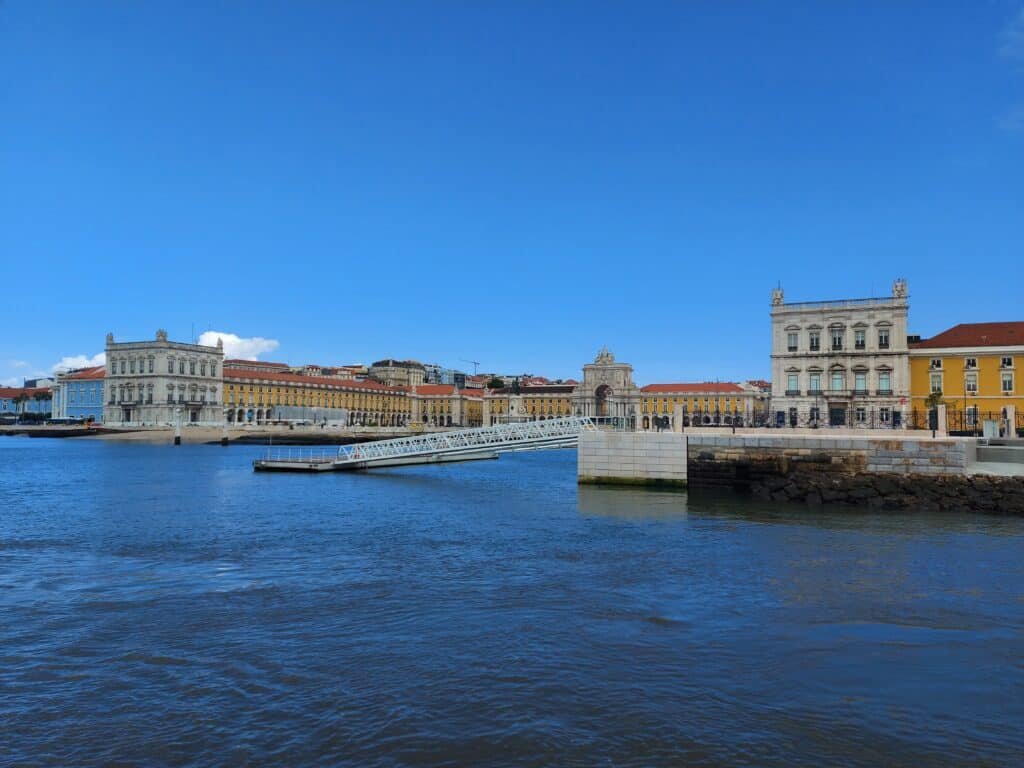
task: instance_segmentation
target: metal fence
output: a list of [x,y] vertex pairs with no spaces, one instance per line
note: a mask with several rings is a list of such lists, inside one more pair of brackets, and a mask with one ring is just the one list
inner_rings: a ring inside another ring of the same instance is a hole
[[[996,422],[1002,430],[1004,426],[1007,415],[1003,409],[983,411],[975,408],[957,409],[947,407],[946,414],[946,429],[951,436],[983,436],[985,422]],[[934,412],[925,409],[914,409],[908,415],[908,427],[915,429],[933,429],[933,424],[930,414]],[[1018,412],[1015,419],[1015,430],[1019,436],[1024,436],[1024,414]]]
[[842,408],[829,407],[802,409],[795,408],[777,409],[771,415],[771,422],[769,426],[791,428],[852,428],[875,429],[900,429],[904,427],[904,412],[896,408],[854,406]]

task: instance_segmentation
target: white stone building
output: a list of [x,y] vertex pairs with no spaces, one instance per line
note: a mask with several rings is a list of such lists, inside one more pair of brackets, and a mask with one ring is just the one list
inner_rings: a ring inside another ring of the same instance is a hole
[[910,383],[907,335],[908,299],[906,281],[895,280],[890,297],[787,303],[781,288],[774,290],[772,297],[772,394],[770,406],[776,426],[841,426],[887,428],[901,428],[905,425],[904,412],[909,409]]
[[158,329],[155,341],[115,342],[112,334],[107,334],[104,421],[107,426],[134,426],[172,424],[222,425],[224,421],[223,400],[223,345],[219,339],[216,347],[168,341],[166,331]]

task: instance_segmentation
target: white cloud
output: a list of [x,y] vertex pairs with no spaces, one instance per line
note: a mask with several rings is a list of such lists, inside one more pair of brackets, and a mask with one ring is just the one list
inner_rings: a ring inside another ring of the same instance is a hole
[[52,366],[51,370],[54,372],[79,368],[93,367],[105,364],[105,353],[101,352],[91,357],[82,354],[70,356],[66,356]]
[[257,360],[261,354],[272,352],[278,348],[280,343],[276,340],[259,337],[242,338],[235,334],[215,331],[206,331],[199,338],[197,343],[207,346],[216,346],[218,338],[223,341],[225,357],[230,358],[250,360]]
[[8,367],[16,369],[28,368],[32,365],[28,361],[20,360],[8,360]]

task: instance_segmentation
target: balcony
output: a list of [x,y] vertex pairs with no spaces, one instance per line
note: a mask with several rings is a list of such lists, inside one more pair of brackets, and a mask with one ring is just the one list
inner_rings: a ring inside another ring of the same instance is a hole
[[844,389],[830,389],[823,392],[824,397],[829,398],[850,398],[852,395],[852,390]]
[[831,351],[841,351],[843,350],[843,346],[840,342],[839,344],[833,343],[831,346]]
[[823,395],[823,390],[819,387],[813,387],[807,391],[807,396],[819,396],[819,397]]
[[798,351],[798,347],[796,346],[787,346],[787,351],[791,353],[794,353]]
[[854,348],[857,351],[864,351],[866,348],[866,344],[863,342],[859,342],[855,343]]
[[800,396],[802,392],[798,389],[792,390],[787,389],[785,392],[785,395],[791,397]]
[[893,395],[893,391],[890,389],[876,389],[876,396],[881,396],[888,397]]
[[852,391],[854,396],[866,396],[869,394],[869,390],[865,388],[856,388]]
[[882,342],[880,341],[878,346],[880,350],[887,350],[891,347],[888,341]]

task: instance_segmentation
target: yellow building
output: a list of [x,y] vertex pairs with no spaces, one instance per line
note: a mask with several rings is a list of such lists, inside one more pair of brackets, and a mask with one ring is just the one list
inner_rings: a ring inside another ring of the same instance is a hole
[[465,427],[476,427],[482,425],[483,403],[483,390],[458,389],[454,385],[434,384],[421,384],[410,389],[412,423],[422,423],[428,426]]
[[337,378],[309,376],[287,372],[254,370],[250,367],[236,367],[225,364],[223,389],[225,416],[228,423],[263,423],[279,421],[338,421],[350,425],[375,426],[403,426],[411,420],[412,411],[409,393],[406,388],[388,386],[372,381],[356,381]]
[[755,386],[726,382],[704,382],[696,383],[651,384],[641,388],[641,410],[640,429],[650,429],[654,424],[653,417],[672,417],[676,406],[682,406],[683,426],[751,424],[756,416],[764,411],[765,394]]
[[946,405],[949,429],[953,431],[976,428],[980,420],[1001,419],[1008,415],[1007,407],[1016,411],[1016,429],[1024,429],[1024,322],[959,324],[931,338],[910,343],[912,420],[915,426],[926,427],[927,398],[933,393],[941,393],[941,402]]
[[508,387],[489,391],[484,397],[484,423],[488,425],[507,422],[544,420],[574,415],[574,394],[577,387],[573,384],[557,384],[555,385],[526,385],[516,388]]

